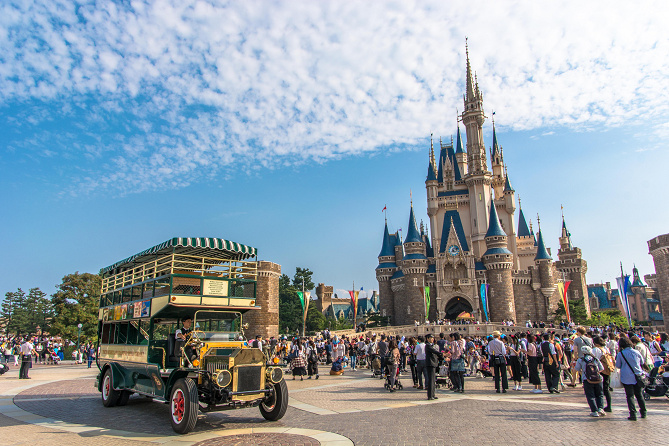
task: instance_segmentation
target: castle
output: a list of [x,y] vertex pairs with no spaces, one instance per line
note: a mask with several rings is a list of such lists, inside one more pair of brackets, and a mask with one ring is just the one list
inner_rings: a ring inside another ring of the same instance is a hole
[[[490,321],[515,320],[551,320],[561,299],[557,282],[572,281],[568,289],[569,299],[581,299],[588,296],[585,278],[587,266],[580,249],[572,245],[571,236],[563,219],[558,258],[555,262],[546,246],[540,226],[536,237],[519,206],[518,221],[516,226],[516,196],[505,167],[502,147],[498,143],[493,120],[493,136],[489,160],[483,140],[483,124],[486,118],[483,108],[483,97],[471,68],[467,48],[466,67],[466,93],[464,97],[464,110],[459,118],[465,126],[466,151],[458,125],[455,145],[440,143],[438,160],[431,142],[426,182],[429,235],[422,223],[419,231],[411,204],[407,234],[403,243],[398,232],[390,234],[386,223],[376,274],[379,286],[381,316],[389,316],[393,325],[413,324],[417,320],[455,319],[462,312],[470,312],[480,321],[487,312]],[[488,285],[487,310],[483,309],[479,292],[481,283]],[[426,316],[425,288],[429,287],[430,305]],[[589,300],[585,298],[586,312],[590,315]]]

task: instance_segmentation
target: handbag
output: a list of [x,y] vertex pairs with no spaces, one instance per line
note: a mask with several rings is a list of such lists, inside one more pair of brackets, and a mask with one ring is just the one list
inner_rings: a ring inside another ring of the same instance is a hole
[[637,385],[639,385],[642,389],[646,387],[648,383],[646,376],[639,374],[634,373],[634,369],[633,369],[624,355],[622,351],[620,353],[626,363],[635,376]]
[[501,355],[495,355],[493,360],[493,364],[496,366],[505,366],[506,364],[506,360],[505,356]]

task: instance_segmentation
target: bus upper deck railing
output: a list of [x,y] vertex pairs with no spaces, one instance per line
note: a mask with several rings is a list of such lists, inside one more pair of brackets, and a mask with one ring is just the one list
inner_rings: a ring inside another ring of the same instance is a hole
[[147,262],[132,268],[102,279],[102,295],[128,286],[163,276],[177,273],[234,279],[257,280],[257,261],[226,260],[218,258],[177,254],[173,253],[162,257],[158,257],[152,261]]

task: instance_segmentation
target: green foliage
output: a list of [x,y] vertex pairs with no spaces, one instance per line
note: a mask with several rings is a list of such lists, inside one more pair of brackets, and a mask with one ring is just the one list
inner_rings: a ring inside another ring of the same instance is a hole
[[39,333],[48,333],[53,316],[53,307],[49,299],[46,298],[46,293],[42,292],[39,288],[31,288],[27,296],[23,290],[19,288],[16,292],[7,292],[0,311],[1,316],[5,322],[5,333],[11,333],[19,335],[33,335]]
[[315,285],[312,280],[313,273],[307,268],[303,268],[297,267],[296,272],[293,279],[293,284],[294,288],[298,291],[308,291],[314,289]]
[[[570,316],[572,321],[577,324],[586,324],[588,320],[587,313],[585,308],[584,299],[569,299],[568,304],[569,304]],[[555,311],[555,315],[556,319],[561,320],[566,320],[566,313],[565,308],[562,302],[563,301],[559,301],[557,310]]]
[[302,324],[302,307],[296,290],[291,284],[291,280],[286,274],[282,274],[279,280],[279,332],[293,334],[297,331],[301,332]]
[[307,314],[306,327],[306,331],[310,333],[320,332],[328,326],[328,322],[324,315],[320,312],[313,300],[309,305],[309,309]]
[[613,324],[619,326],[627,327],[628,323],[627,319],[620,310],[615,309],[612,309],[599,312],[593,312],[591,318],[587,322],[588,325],[604,326],[606,325]]
[[340,317],[339,319],[332,320],[331,326],[330,330],[343,330],[352,329],[353,325],[352,321],[344,317]]
[[368,319],[366,327],[369,328],[387,326],[389,321],[387,316],[382,316],[378,313],[373,313],[375,314],[370,315]]
[[51,330],[52,335],[59,335],[64,338],[76,341],[78,330],[77,326],[80,322],[83,326],[81,332],[81,341],[95,341],[97,337],[98,311],[99,306],[101,283],[101,277],[95,274],[75,272],[64,277],[56,292],[52,297],[52,303],[55,309],[55,315]]

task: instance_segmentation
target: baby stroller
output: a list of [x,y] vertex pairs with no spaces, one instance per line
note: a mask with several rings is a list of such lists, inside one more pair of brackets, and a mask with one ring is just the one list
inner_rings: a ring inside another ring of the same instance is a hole
[[373,378],[378,376],[381,379],[383,379],[383,372],[381,366],[381,360],[379,355],[375,356],[371,362],[372,376]]
[[[384,385],[385,389],[391,391],[404,389],[399,378],[400,374],[399,368],[399,364],[392,364],[386,366],[385,381]],[[395,367],[396,369],[394,386],[391,386],[390,381],[390,367]]]
[[435,388],[439,389],[440,388],[447,388],[451,387],[451,382],[449,376],[449,369],[448,365],[443,361],[437,369],[436,379],[436,383]]
[[654,367],[649,376],[649,383],[643,390],[644,400],[648,401],[652,397],[656,397],[667,396],[669,399],[669,378],[665,378],[661,375],[658,374],[658,367]]
[[9,371],[9,366],[6,362],[5,357],[4,355],[0,355],[0,375],[2,375]]

